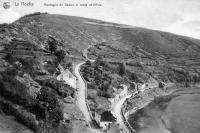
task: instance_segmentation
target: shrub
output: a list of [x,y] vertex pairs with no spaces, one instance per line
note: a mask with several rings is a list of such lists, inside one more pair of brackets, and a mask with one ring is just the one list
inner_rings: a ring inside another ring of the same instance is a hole
[[[10,53],[8,53],[4,58],[17,69],[21,70],[28,73],[32,76],[35,76],[36,72],[35,68],[33,67],[36,66],[38,63],[35,59],[31,58],[22,58],[12,57],[14,56]],[[22,67],[19,67],[17,64],[16,66],[16,62],[18,62],[22,64]]]
[[46,79],[48,80],[39,81],[41,85],[49,87],[56,91],[58,95],[64,98],[65,97],[69,96],[73,96],[74,91],[73,87],[72,89],[69,85],[64,84],[64,82],[56,80],[57,79]]
[[111,98],[113,96],[107,92],[102,91],[98,91],[98,96],[104,97],[107,98]]
[[70,69],[72,66],[72,62],[70,62],[66,64],[66,69]]
[[0,104],[0,106],[3,112],[8,115],[11,115],[15,117],[17,121],[25,125],[31,129],[36,132],[37,131],[37,127],[36,120],[33,114],[30,113],[20,107],[15,106],[11,103],[1,99]]
[[91,63],[88,59],[85,64],[85,65],[90,66],[91,66]]
[[120,63],[119,66],[119,75],[123,76],[126,72],[126,69],[124,64],[122,63]]
[[[5,23],[1,23],[3,24],[0,24],[0,28],[4,28],[5,27],[9,25],[10,24]],[[4,29],[0,29],[2,30]]]
[[43,14],[47,14],[48,13],[35,12],[36,13],[32,13],[24,16],[20,19],[30,17]]
[[63,133],[73,133],[72,124],[68,122],[69,123],[62,123],[60,126],[60,132]]
[[59,102],[55,94],[53,93],[52,93],[51,89],[47,87],[43,87],[40,91],[42,93],[38,94],[37,99],[39,99],[41,101],[48,112],[49,116],[48,114],[49,118],[48,119],[53,122],[58,123],[60,122],[58,121],[63,119],[63,118],[60,105],[59,106]]
[[137,77],[136,74],[132,73],[131,74],[131,80],[136,81],[137,81]]
[[56,51],[55,54],[57,57],[59,62],[60,62],[65,58],[66,54],[64,50],[58,50],[60,51]]
[[53,53],[57,50],[57,44],[56,40],[52,37],[50,37],[48,41],[48,44],[50,52]]

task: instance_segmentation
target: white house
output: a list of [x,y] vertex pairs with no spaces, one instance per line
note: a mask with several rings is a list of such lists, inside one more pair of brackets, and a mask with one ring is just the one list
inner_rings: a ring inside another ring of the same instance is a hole
[[120,93],[120,97],[126,96],[128,92],[128,87],[125,85],[123,84],[119,85],[123,87],[123,89]]
[[146,90],[146,89],[150,89],[158,87],[159,85],[158,80],[157,82],[154,78],[150,77],[147,82],[143,83],[137,83],[137,91],[142,92]]
[[114,95],[115,95],[114,101],[113,100],[113,99],[108,100],[111,101],[111,104],[113,102],[116,101],[117,101],[121,98],[127,95],[128,91],[128,87],[126,85],[122,84],[121,85],[116,88],[118,89],[114,88],[113,87],[114,91]]
[[97,109],[99,110],[95,111],[95,119],[100,128],[101,128],[105,131],[109,129],[111,127],[111,123],[115,121],[115,117],[113,115],[110,111],[106,111],[102,109]]
[[143,83],[145,84],[140,84],[139,87],[139,91],[141,92],[146,91],[144,90],[148,88],[148,84]]
[[64,80],[66,84],[70,85],[72,88],[76,88],[76,79],[77,79],[68,69],[64,70],[61,69],[61,74],[57,76],[57,80]]

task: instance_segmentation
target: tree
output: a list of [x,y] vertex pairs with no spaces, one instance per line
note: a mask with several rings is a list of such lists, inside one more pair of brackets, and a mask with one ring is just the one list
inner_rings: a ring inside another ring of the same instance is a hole
[[40,91],[40,94],[37,95],[37,99],[41,102],[43,102],[44,107],[48,114],[46,117],[52,122],[55,123],[59,123],[59,121],[63,119],[61,108],[61,105],[60,107],[59,102],[53,91],[52,92],[51,88],[47,87],[42,87]]
[[57,49],[57,43],[55,39],[54,38],[50,38],[48,41],[49,49],[51,53],[54,53]]
[[159,82],[159,86],[158,84],[159,88],[164,88],[165,85],[161,82]]
[[88,59],[85,64],[89,66],[91,66],[91,63]]
[[66,64],[66,68],[71,68],[73,64],[71,63],[73,62],[70,62]]
[[102,64],[103,60],[104,59],[100,56],[98,56],[95,62],[95,63],[97,66]]
[[131,73],[130,78],[132,81],[137,81],[138,79],[135,73]]
[[123,76],[126,72],[125,66],[124,63],[120,63],[119,66],[119,75]]
[[55,53],[55,54],[57,57],[59,62],[60,62],[65,58],[66,54],[64,50],[60,50]]

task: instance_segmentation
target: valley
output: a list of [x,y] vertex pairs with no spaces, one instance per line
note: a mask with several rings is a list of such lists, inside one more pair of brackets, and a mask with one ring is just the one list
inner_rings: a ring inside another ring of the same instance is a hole
[[[37,12],[32,14],[26,15],[13,23],[0,25],[0,93],[0,111],[2,119],[0,124],[3,128],[3,120],[14,125],[19,125],[20,128],[12,127],[9,129],[17,132],[22,132],[51,133],[98,133],[102,132],[113,133],[121,132],[126,133],[198,133],[199,129],[199,106],[200,66],[200,40],[165,32],[158,31],[142,28],[85,18],[44,13]],[[0,128],[2,132],[7,129]]]

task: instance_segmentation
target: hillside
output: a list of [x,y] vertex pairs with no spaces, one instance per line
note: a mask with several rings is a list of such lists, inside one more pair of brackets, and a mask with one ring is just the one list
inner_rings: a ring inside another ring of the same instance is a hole
[[72,51],[76,54],[91,44],[96,44],[104,42],[110,44],[110,45],[123,50],[129,50],[133,53],[135,49],[139,47],[145,51],[150,53],[155,56],[160,53],[165,57],[172,55],[173,57],[185,55],[195,56],[198,55],[198,51],[200,50],[200,41],[195,39],[190,38],[176,35],[168,33],[135,27],[104,22],[102,21],[83,18],[70,16],[56,15],[35,13],[35,14],[25,16],[10,25],[6,26],[1,30],[1,34],[7,35],[6,41],[13,38],[19,38],[30,41],[38,47],[44,47],[46,41],[49,35],[54,37],[60,41],[67,50]]
[[[154,78],[161,79],[168,82],[172,81],[183,80],[178,78],[183,76],[189,73],[190,77],[200,73],[199,62],[200,41],[199,40],[164,32],[135,27],[104,22],[102,21],[77,17],[69,16],[45,14],[37,13],[25,16],[12,24],[1,28],[1,34],[0,38],[2,43],[7,43],[14,39],[23,40],[30,42],[39,49],[43,49],[47,48],[47,42],[49,37],[52,37],[59,42],[59,47],[64,49],[68,56],[71,57],[82,58],[83,50],[90,45],[95,45],[95,47],[90,48],[88,54],[90,58],[95,58],[100,55],[108,61],[117,62],[122,61],[126,63],[129,70],[135,72],[134,70],[143,73],[149,72],[147,73],[153,74]],[[142,68],[137,66],[137,64],[142,64]],[[167,71],[168,75],[165,75]]]
[[[70,16],[56,15],[44,13],[34,13],[23,17],[11,24],[0,24],[0,101],[2,117],[6,115],[12,116],[19,122],[35,132],[64,132],[66,131],[71,132],[75,131],[74,129],[80,127],[85,130],[85,123],[79,110],[76,106],[74,100],[75,90],[69,86],[60,81],[56,80],[56,77],[60,72],[57,65],[61,64],[64,68],[73,69],[75,63],[85,60],[86,55],[92,59],[98,59],[100,56],[105,65],[91,64],[86,64],[86,67],[82,70],[84,78],[88,78],[87,82],[91,82],[90,91],[95,85],[100,93],[102,87],[97,87],[98,79],[103,83],[109,78],[109,83],[113,82],[114,86],[123,83],[129,84],[129,92],[135,91],[133,81],[140,84],[154,82],[163,83],[167,86],[169,84],[174,84],[176,85],[167,89],[172,90],[183,87],[187,89],[193,86],[198,87],[200,80],[200,40],[164,32],[118,24],[85,18]],[[73,107],[76,115],[68,113],[70,117],[65,123],[62,110],[64,103],[71,104],[67,106]],[[131,99],[127,110],[134,109],[133,99]],[[56,44],[56,50],[51,51],[50,44]],[[62,55],[58,54],[63,49],[65,57],[62,58]],[[123,75],[120,71],[121,66],[123,66]],[[72,101],[67,101],[63,99],[72,99]],[[13,122],[13,118],[8,120]],[[101,69],[105,70],[102,73]],[[81,125],[76,125],[77,122]]]

